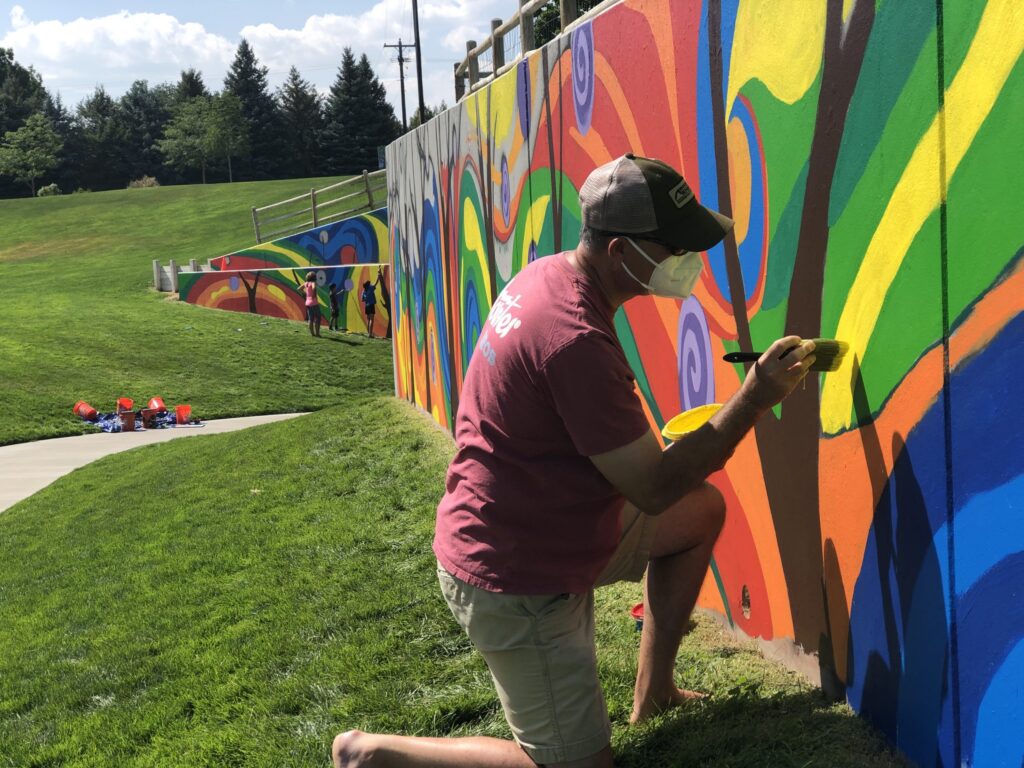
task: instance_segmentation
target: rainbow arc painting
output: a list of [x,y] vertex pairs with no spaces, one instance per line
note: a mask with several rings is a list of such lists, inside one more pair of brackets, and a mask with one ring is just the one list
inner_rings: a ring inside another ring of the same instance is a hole
[[[212,259],[213,271],[179,274],[179,296],[183,301],[211,308],[259,314],[299,321],[305,320],[305,295],[302,288],[308,272],[315,272],[318,288],[317,293],[325,326],[330,313],[329,290],[334,285],[339,303],[339,326],[353,332],[367,333],[367,318],[360,300],[362,288],[367,282],[374,284],[379,303],[385,298],[382,293],[391,289],[387,241],[389,236],[387,210],[383,208]],[[385,304],[385,311],[376,315],[374,321],[374,335],[385,335],[389,321]]]

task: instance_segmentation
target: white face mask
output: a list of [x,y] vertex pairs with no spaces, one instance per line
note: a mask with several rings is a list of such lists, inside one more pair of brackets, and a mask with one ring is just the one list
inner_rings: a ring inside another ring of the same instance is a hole
[[659,263],[652,258],[630,237],[626,237],[636,250],[655,267],[650,278],[650,283],[645,283],[637,278],[623,262],[623,268],[635,281],[648,290],[651,294],[664,297],[686,299],[689,295],[702,270],[703,263],[699,253],[687,252],[673,255]]

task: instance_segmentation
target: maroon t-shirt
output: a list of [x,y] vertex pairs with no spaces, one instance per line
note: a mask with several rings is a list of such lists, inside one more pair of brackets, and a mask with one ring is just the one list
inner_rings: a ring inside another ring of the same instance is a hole
[[619,516],[624,500],[587,457],[623,446],[641,437],[650,427],[634,390],[634,378],[614,329],[613,310],[601,291],[561,253],[533,262],[512,279],[494,303],[470,361],[456,418],[457,453],[448,470],[445,495],[438,506],[434,550],[441,565],[456,577],[486,590],[516,594],[582,593],[590,589],[615,550],[619,535]]

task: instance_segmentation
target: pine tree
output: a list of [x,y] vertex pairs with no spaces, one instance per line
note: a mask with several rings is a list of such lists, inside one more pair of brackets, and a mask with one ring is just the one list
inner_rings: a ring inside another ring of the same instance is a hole
[[366,94],[370,122],[367,124],[365,155],[366,160],[365,169],[372,170],[378,168],[378,147],[385,147],[401,135],[401,124],[396,117],[393,106],[387,101],[386,89],[373,71],[368,58],[364,53],[360,60],[357,70],[361,87]]
[[123,152],[129,179],[137,179],[143,176],[162,176],[164,168],[161,155],[155,142],[162,136],[167,123],[171,120],[172,91],[166,87],[150,89],[146,80],[136,80],[120,100],[118,116],[122,126],[125,138]]
[[352,173],[349,169],[355,154],[356,138],[346,127],[354,99],[353,91],[356,74],[356,61],[351,48],[347,47],[343,51],[342,61],[336,78],[331,87],[325,109],[325,123],[321,140],[321,147],[324,154],[326,166],[331,174]]
[[81,132],[83,155],[82,153],[80,169],[83,182],[90,189],[110,189],[126,186],[128,175],[122,152],[125,141],[125,135],[117,103],[106,92],[102,86],[98,86],[95,92],[80,103],[77,109],[76,121]]
[[342,63],[328,99],[326,124],[322,142],[328,166],[333,173],[354,174],[366,170],[375,170],[378,166],[377,148],[388,144],[400,135],[401,129],[393,108],[386,100],[386,90],[374,74],[365,53],[357,64],[350,48],[345,48]]
[[204,83],[201,74],[193,68],[182,71],[179,81],[175,87],[176,105],[200,96],[210,96],[209,92]]
[[249,43],[243,38],[238,47],[235,58],[224,82],[224,90],[239,99],[251,139],[251,154],[245,161],[239,162],[238,177],[242,179],[265,179],[275,177],[281,169],[281,159],[284,149],[284,138],[278,105],[268,87],[266,67],[260,66]]
[[281,86],[278,96],[286,138],[286,148],[285,157],[292,175],[314,176],[323,174],[324,170],[321,166],[320,136],[323,125],[323,109],[319,95],[310,83],[302,79],[297,69],[292,65],[287,81]]

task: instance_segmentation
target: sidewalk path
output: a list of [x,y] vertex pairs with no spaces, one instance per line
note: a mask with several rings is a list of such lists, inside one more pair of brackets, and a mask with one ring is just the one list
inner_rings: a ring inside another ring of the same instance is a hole
[[107,455],[138,447],[182,437],[222,433],[296,417],[305,414],[291,413],[224,419],[207,421],[203,427],[174,428],[147,430],[128,433],[100,433],[44,440],[0,447],[0,512],[49,485],[61,476]]

